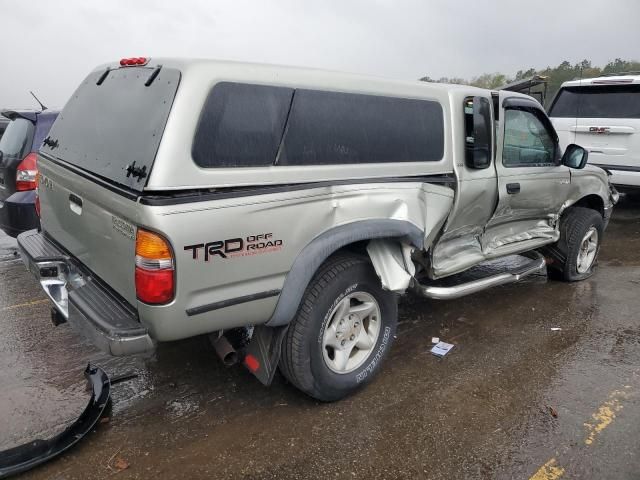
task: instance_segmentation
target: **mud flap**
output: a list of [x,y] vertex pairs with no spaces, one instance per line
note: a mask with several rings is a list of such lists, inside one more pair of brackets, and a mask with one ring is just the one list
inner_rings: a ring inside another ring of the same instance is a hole
[[108,376],[101,368],[88,365],[84,373],[92,392],[89,402],[80,417],[59,434],[47,440],[37,439],[28,443],[0,452],[0,480],[31,469],[61,454],[73,446],[92,430],[106,409],[110,399],[110,381]]
[[280,359],[282,344],[283,339],[288,329],[288,325],[277,327],[269,327],[262,325],[255,327],[251,340],[245,349],[245,354],[243,362],[244,366],[265,386],[269,386],[272,381]]

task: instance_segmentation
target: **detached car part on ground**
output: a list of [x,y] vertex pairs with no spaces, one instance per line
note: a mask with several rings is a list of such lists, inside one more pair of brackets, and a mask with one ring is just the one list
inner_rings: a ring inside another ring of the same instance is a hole
[[60,433],[49,439],[45,440],[40,439],[0,452],[0,479],[4,479],[31,469],[63,453],[72,447],[93,429],[109,404],[110,398],[110,382],[108,376],[101,368],[88,365],[85,371],[85,376],[91,389],[91,397],[80,417]]
[[[23,259],[54,303],[54,323],[68,322],[112,355],[151,352],[157,343],[204,334],[213,335],[217,352],[229,363],[237,358],[264,383],[269,385],[277,367],[292,384],[318,400],[337,400],[372,380],[392,345],[397,321],[397,295],[409,291],[435,299],[455,298],[544,271],[546,256],[552,272],[566,281],[582,280],[592,274],[599,246],[617,196],[604,170],[586,165],[586,151],[574,144],[560,151],[557,135],[539,103],[529,97],[508,91],[494,92],[471,87],[395,81],[303,69],[211,61],[133,58],[100,67],[88,76],[64,108],[39,153],[42,230],[24,233],[17,238]],[[456,275],[484,262],[520,254],[520,262],[488,277],[457,282]]]
[[46,110],[41,112],[12,110],[5,110],[1,112],[2,118],[9,120],[4,134],[0,140],[0,229],[9,235],[15,237],[21,233],[38,227],[36,184],[37,168],[36,153],[50,129],[58,114],[57,111]]

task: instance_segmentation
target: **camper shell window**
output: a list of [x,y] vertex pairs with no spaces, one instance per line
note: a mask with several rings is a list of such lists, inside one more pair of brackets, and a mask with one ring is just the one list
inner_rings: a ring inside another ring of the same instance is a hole
[[369,95],[222,82],[216,85],[208,96],[202,111],[192,146],[192,156],[197,165],[204,168],[219,167],[234,167],[324,165],[407,162],[430,162],[442,160],[444,153],[444,117],[441,105],[436,101]]

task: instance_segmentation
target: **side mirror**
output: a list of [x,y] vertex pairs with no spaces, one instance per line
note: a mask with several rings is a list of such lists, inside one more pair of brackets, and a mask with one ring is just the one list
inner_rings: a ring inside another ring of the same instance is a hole
[[574,144],[570,144],[566,148],[562,158],[562,165],[572,168],[576,169],[580,169],[584,168],[587,163],[588,157],[588,151],[582,147],[578,145]]

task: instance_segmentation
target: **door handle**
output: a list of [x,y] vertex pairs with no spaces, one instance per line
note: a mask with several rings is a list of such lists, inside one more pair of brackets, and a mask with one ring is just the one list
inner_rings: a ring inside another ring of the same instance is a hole
[[506,186],[507,193],[510,194],[516,194],[520,192],[520,183],[508,183]]
[[69,196],[69,201],[75,204],[79,207],[83,207],[82,206],[83,203],[81,198],[76,195],[72,193]]
[[72,211],[78,215],[82,215],[82,207],[83,203],[81,198],[75,194],[71,193],[69,196],[69,206],[71,210]]

